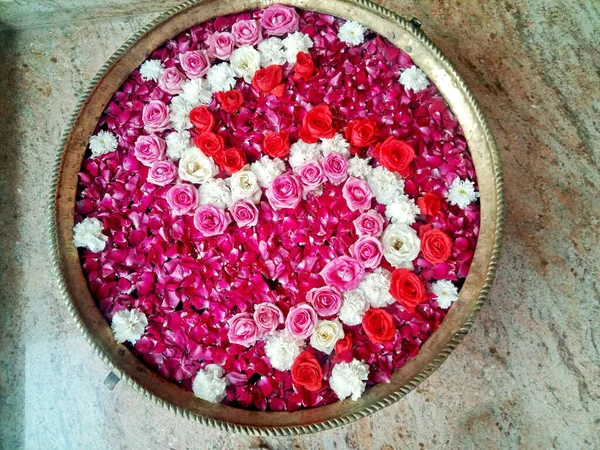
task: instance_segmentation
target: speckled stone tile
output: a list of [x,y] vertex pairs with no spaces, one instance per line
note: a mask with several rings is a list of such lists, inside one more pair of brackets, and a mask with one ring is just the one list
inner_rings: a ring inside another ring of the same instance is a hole
[[196,448],[345,449],[549,449],[600,448],[600,290],[599,249],[600,188],[600,18],[599,3],[586,0],[508,0],[489,2],[474,0],[380,1],[406,18],[420,17],[424,30],[457,67],[486,111],[504,161],[507,213],[504,253],[492,293],[471,333],[442,367],[404,400],[370,417],[345,427],[313,435],[290,438],[262,438],[231,435],[187,421],[147,401],[122,382],[111,391],[103,383],[109,371],[87,345],[62,304],[48,260],[44,216],[53,163],[60,136],[82,90],[108,57],[132,34],[174,1],[130,2],[120,0],[25,2],[0,3],[0,20],[5,19],[0,37],[0,380],[0,447],[8,449],[187,449]]

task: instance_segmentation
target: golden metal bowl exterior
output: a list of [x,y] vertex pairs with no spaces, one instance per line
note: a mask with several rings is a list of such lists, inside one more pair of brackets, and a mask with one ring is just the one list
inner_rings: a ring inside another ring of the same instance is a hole
[[[375,412],[399,400],[437,369],[471,328],[473,320],[488,295],[500,254],[504,212],[501,164],[496,146],[482,111],[467,86],[450,63],[419,29],[405,19],[367,0],[239,0],[235,1],[209,0],[204,1],[190,0],[162,15],[126,42],[107,62],[94,78],[78,104],[63,137],[55,168],[50,202],[49,221],[52,261],[57,273],[59,288],[78,327],[101,358],[120,377],[145,396],[181,415],[224,430],[259,435],[294,435],[325,430],[352,422]],[[462,127],[470,149],[477,175],[481,199],[481,229],[470,272],[460,292],[460,298],[452,307],[439,328],[423,346],[417,356],[393,374],[391,382],[374,386],[357,401],[348,400],[292,413],[249,411],[206,402],[150,370],[125,347],[115,342],[110,327],[93,300],[82,271],[77,250],[73,243],[74,209],[76,200],[77,178],[88,142],[103,111],[120,85],[148,56],[156,47],[194,25],[215,17],[251,9],[263,8],[273,3],[281,3],[357,21],[388,39],[407,53],[435,84],[450,106]]]

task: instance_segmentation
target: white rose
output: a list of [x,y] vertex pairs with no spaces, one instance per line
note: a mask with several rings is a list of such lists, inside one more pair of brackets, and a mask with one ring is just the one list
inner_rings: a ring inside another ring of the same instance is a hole
[[260,67],[260,53],[251,46],[246,45],[238,48],[231,53],[230,62],[232,68],[237,75],[244,78],[245,82],[251,83],[255,73]]
[[255,203],[259,203],[262,192],[258,184],[257,176],[251,170],[240,170],[232,175],[229,180],[232,197],[233,202],[244,199],[250,199]]
[[192,148],[187,148],[184,152],[179,163],[178,175],[183,179],[195,184],[200,184],[204,183],[218,174],[218,169],[213,160],[199,151],[198,149]]
[[310,339],[310,343],[314,348],[327,354],[331,354],[338,340],[344,337],[344,333],[342,325],[338,320],[323,320],[318,323]]
[[196,397],[203,399],[212,403],[217,403],[223,400],[226,395],[227,380],[224,376],[224,372],[222,368],[215,364],[208,364],[205,368],[198,371],[193,381],[192,389]]
[[412,261],[418,256],[420,249],[420,240],[415,231],[409,226],[403,224],[395,223],[389,225],[385,230],[382,237],[382,242],[384,249],[384,256],[389,263],[394,267],[399,268],[407,268],[407,264],[412,264]]

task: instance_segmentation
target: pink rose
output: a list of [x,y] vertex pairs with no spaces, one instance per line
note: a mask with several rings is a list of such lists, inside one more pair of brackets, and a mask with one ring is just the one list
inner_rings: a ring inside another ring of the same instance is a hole
[[150,100],[144,107],[142,113],[142,121],[143,121],[145,130],[150,133],[162,131],[168,128],[170,124],[168,109],[164,102],[158,100]]
[[151,166],[147,177],[147,181],[156,185],[163,186],[167,185],[174,181],[177,177],[177,168],[173,162],[169,161],[157,161]]
[[326,154],[321,163],[325,175],[332,184],[337,185],[343,182],[347,178],[348,162],[341,154],[335,152],[331,152]]
[[248,347],[254,344],[260,338],[260,331],[258,325],[249,313],[238,313],[228,320],[229,329],[228,332],[228,338],[230,343],[242,345]]
[[262,40],[262,33],[260,24],[255,20],[241,20],[232,25],[232,33],[234,36],[236,41],[239,46],[248,45],[252,46],[258,43]]
[[153,165],[156,162],[164,159],[166,146],[165,140],[153,134],[148,136],[143,135],[139,137],[135,143],[134,150],[134,155],[141,163],[149,167]]
[[350,251],[353,257],[361,263],[366,268],[375,268],[379,266],[383,255],[383,245],[378,239],[372,236],[362,236],[350,247]]
[[208,51],[209,55],[215,58],[225,61],[229,60],[230,56],[234,49],[235,45],[235,39],[234,35],[228,32],[217,32],[208,37],[207,41],[208,47]]
[[318,161],[311,160],[296,168],[295,171],[299,177],[306,189],[310,191],[318,189],[325,180],[325,177],[322,168]]
[[306,299],[313,307],[319,316],[324,317],[330,317],[338,313],[342,306],[342,294],[334,288],[325,285],[324,287],[314,288],[307,293]]
[[355,259],[348,256],[342,256],[328,262],[321,272],[321,275],[328,286],[333,287],[343,292],[355,289],[361,280],[364,274],[364,269],[361,263]]
[[342,194],[345,199],[350,210],[355,211],[357,210],[362,211],[366,211],[371,207],[372,191],[367,182],[357,178],[350,177],[346,182],[342,190]]
[[251,227],[256,225],[258,221],[258,216],[259,212],[255,204],[248,200],[239,200],[232,205],[229,209],[233,218],[239,227]]
[[192,184],[176,184],[170,188],[165,197],[168,204],[177,215],[185,215],[189,213],[198,206],[198,190]]
[[308,339],[312,334],[316,324],[317,316],[314,309],[308,303],[302,303],[290,308],[285,323],[285,329],[288,335],[296,339]]
[[353,222],[355,226],[357,234],[361,235],[365,235],[378,237],[382,234],[383,230],[384,220],[382,216],[375,210],[371,210],[363,213],[357,218]]
[[280,309],[273,303],[266,302],[255,306],[255,310],[253,316],[256,323],[260,331],[265,334],[272,334],[278,327],[278,326],[284,322],[284,316]]
[[210,67],[210,61],[208,57],[204,52],[196,51],[189,51],[179,55],[180,65],[189,78],[196,77],[200,77],[205,75],[208,71]]
[[281,5],[273,5],[263,11],[261,22],[264,28],[268,34],[275,36],[281,36],[293,32],[298,31],[299,21],[298,15],[294,8]]
[[199,207],[194,214],[193,222],[195,227],[206,237],[218,235],[222,234],[226,229],[230,221],[230,217],[220,209],[212,205],[205,205]]
[[158,86],[164,91],[172,95],[181,94],[183,91],[181,87],[182,82],[186,80],[185,75],[178,70],[178,69],[174,67],[170,67],[165,70],[161,75],[158,81]]
[[286,173],[275,178],[267,190],[266,195],[269,202],[274,209],[280,209],[295,208],[300,202],[302,197],[303,191],[302,183],[297,176]]

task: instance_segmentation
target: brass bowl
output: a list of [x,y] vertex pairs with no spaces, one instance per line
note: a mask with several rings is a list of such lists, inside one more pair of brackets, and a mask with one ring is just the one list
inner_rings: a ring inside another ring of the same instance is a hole
[[[145,396],[185,417],[225,430],[260,435],[294,435],[325,430],[349,423],[369,415],[399,400],[437,369],[470,329],[474,318],[488,295],[500,254],[504,210],[501,166],[496,146],[482,111],[465,83],[450,63],[419,29],[410,22],[367,0],[285,0],[281,2],[266,0],[190,0],[162,15],[126,42],[107,62],[94,78],[78,104],[63,137],[55,168],[50,203],[51,208],[50,227],[53,265],[56,269],[59,287],[78,327],[101,358],[120,377]],[[422,347],[418,355],[394,373],[390,383],[378,384],[370,389],[357,401],[348,400],[292,413],[247,411],[220,404],[212,404],[197,398],[193,394],[150,370],[124,346],[116,343],[109,325],[94,302],[83,274],[77,250],[73,243],[74,212],[78,176],[88,141],[103,111],[121,84],[157,47],[190,27],[212,18],[251,9],[263,8],[273,3],[282,3],[358,21],[392,42],[407,53],[435,84],[450,106],[463,129],[476,170],[481,198],[481,228],[471,268],[456,302],[438,329]]]

